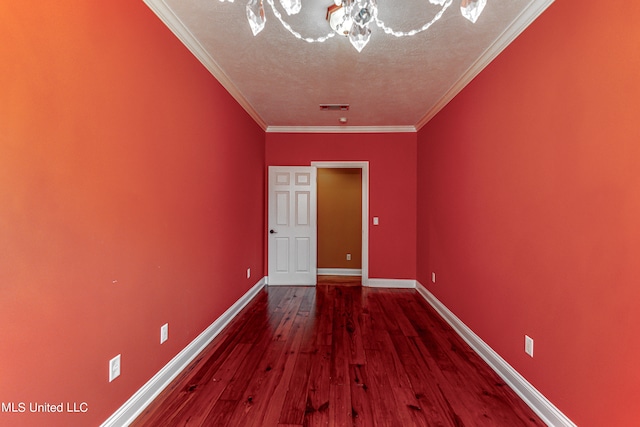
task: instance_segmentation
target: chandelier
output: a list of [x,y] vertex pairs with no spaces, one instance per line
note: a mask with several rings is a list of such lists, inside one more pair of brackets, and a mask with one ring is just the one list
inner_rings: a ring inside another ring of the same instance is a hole
[[[427,30],[432,25],[441,18],[444,13],[452,4],[454,0],[428,0],[432,5],[436,5],[441,7],[431,20],[420,27],[409,31],[397,31],[385,24],[378,16],[377,0],[334,0],[334,4],[327,9],[327,19],[331,27],[332,31],[323,36],[315,38],[307,37],[294,30],[285,20],[273,0],[249,0],[246,6],[246,14],[254,37],[262,31],[266,22],[264,2],[269,5],[274,15],[280,22],[284,28],[297,38],[310,43],[323,42],[336,35],[336,34],[346,36],[355,49],[360,53],[370,40],[371,32],[371,25],[374,24],[388,34],[397,37],[413,36]],[[470,21],[475,23],[485,7],[487,0],[461,0],[460,7],[461,14]],[[298,14],[302,7],[301,0],[279,0],[280,4],[288,16]],[[235,0],[226,0],[232,2]]]

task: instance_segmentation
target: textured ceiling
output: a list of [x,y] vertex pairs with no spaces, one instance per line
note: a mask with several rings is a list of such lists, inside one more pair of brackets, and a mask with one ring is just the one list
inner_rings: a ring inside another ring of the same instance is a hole
[[[297,39],[284,29],[265,2],[267,26],[255,38],[252,34],[245,13],[245,0],[230,3],[213,0],[144,0],[149,6],[198,58],[266,131],[416,131],[432,117],[550,4],[553,0],[490,0],[475,25],[461,15],[457,0],[429,30],[413,37],[395,38],[373,25],[370,43],[359,54],[351,45],[346,37],[336,36],[323,43],[310,43]],[[396,30],[409,31],[431,20],[440,8],[430,4],[428,0],[378,1],[379,18]],[[320,37],[331,31],[325,18],[327,8],[333,0],[303,0],[301,14],[286,18],[295,30],[308,37]],[[319,104],[349,104],[349,111],[320,111]],[[346,124],[338,123],[340,116],[348,119]]]

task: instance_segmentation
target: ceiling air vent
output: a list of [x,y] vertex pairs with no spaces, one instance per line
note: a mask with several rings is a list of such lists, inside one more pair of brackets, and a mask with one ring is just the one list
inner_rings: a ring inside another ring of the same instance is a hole
[[349,109],[349,104],[320,104],[319,106],[321,111],[348,111]]

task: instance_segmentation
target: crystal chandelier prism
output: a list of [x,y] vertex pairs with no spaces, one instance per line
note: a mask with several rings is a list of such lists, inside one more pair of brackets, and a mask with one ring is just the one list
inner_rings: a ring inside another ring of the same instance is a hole
[[[440,10],[428,21],[418,28],[407,31],[397,31],[385,24],[378,16],[377,0],[337,0],[327,9],[327,18],[332,30],[325,35],[313,38],[304,36],[294,29],[285,19],[273,0],[249,0],[246,6],[246,14],[254,37],[264,29],[266,23],[265,6],[265,1],[277,19],[287,31],[297,38],[310,43],[323,42],[336,35],[347,36],[351,44],[360,53],[368,43],[372,34],[371,27],[373,23],[387,34],[397,37],[403,37],[412,36],[424,32],[443,16],[444,12],[451,6],[454,0],[427,0],[431,5],[439,6]],[[471,22],[475,23],[485,7],[487,0],[455,0],[460,2],[460,9],[462,16]],[[300,13],[302,7],[301,0],[279,0],[280,6],[288,16]],[[231,3],[235,0],[225,0]]]

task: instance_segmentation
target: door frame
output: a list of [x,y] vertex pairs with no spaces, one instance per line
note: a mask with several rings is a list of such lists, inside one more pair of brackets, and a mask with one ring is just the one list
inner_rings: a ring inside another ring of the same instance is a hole
[[362,173],[362,204],[361,208],[362,220],[361,245],[362,243],[361,252],[362,259],[361,266],[362,274],[361,278],[362,282],[362,286],[368,286],[369,276],[369,254],[368,250],[369,224],[369,162],[367,161],[312,161],[310,165],[319,168],[330,169],[332,168],[337,169],[342,168],[361,169]]

